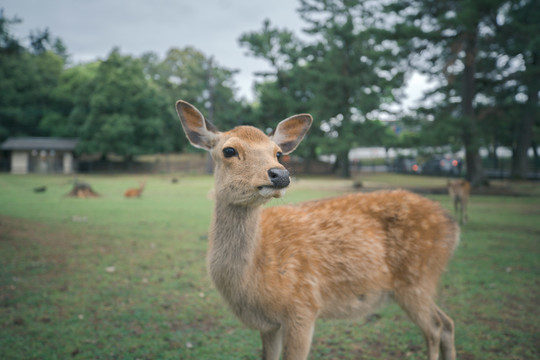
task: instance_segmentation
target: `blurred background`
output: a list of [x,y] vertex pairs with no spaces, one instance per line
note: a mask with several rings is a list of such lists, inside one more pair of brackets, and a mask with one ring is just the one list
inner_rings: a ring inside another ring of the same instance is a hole
[[533,0],[431,1],[325,1],[321,0],[262,2],[204,0],[195,4],[182,1],[163,1],[152,5],[144,1],[125,2],[19,1],[3,1],[0,16],[0,170],[7,172],[155,172],[193,170],[207,171],[209,167],[204,156],[181,157],[177,154],[196,153],[186,141],[174,111],[174,102],[181,98],[197,106],[220,130],[247,123],[269,131],[281,120],[295,113],[310,112],[316,120],[307,138],[291,160],[297,173],[326,173],[349,177],[357,171],[386,171],[466,177],[476,187],[493,178],[538,179],[540,57],[540,4]]

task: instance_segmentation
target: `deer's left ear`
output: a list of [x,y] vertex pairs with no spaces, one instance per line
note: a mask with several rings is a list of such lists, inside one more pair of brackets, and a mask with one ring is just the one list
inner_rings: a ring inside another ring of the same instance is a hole
[[284,154],[289,154],[298,146],[311,126],[313,120],[310,114],[298,114],[290,117],[280,122],[271,138],[281,149]]

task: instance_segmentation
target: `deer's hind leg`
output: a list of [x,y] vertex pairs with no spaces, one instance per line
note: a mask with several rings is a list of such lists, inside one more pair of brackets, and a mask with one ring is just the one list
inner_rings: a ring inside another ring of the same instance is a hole
[[437,360],[439,357],[439,349],[443,349],[444,360],[455,360],[455,353],[453,340],[454,338],[454,329],[452,320],[437,307],[433,301],[431,295],[421,289],[408,289],[395,294],[396,301],[405,311],[416,325],[420,328],[424,335],[428,350],[428,360]]
[[456,356],[454,341],[454,324],[451,318],[447,315],[439,308],[435,304],[435,308],[443,324],[441,335],[440,349],[444,360],[455,360]]

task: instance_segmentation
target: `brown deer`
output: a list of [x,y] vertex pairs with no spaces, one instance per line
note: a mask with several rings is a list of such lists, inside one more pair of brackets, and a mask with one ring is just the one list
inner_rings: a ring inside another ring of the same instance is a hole
[[271,199],[283,196],[290,182],[289,173],[279,161],[280,157],[293,151],[309,129],[313,119],[307,114],[295,115],[279,123],[270,137],[254,127],[240,126],[222,133],[190,103],[180,100],[175,105],[188,140],[195,146],[209,151],[215,163],[215,201],[213,218],[209,235],[208,268],[211,279],[232,311],[246,325],[260,332],[263,348],[263,360],[278,360],[282,351],[284,360],[306,359],[310,349],[316,318],[346,318],[368,314],[386,298],[393,297],[423,332],[428,346],[428,359],[437,360],[440,348],[445,360],[455,360],[453,321],[433,302],[438,280],[458,243],[459,227],[438,204],[417,195],[401,190],[347,195],[331,199],[312,201],[297,205],[286,205],[262,209],[262,205]]
[[455,215],[459,220],[460,224],[466,224],[468,220],[467,208],[469,199],[470,191],[470,183],[463,179],[448,181],[448,191],[451,198],[454,204],[454,211]]
[[124,196],[128,198],[140,197],[145,187],[146,181],[141,181],[143,182],[139,182],[140,186],[139,188],[131,188],[125,191]]

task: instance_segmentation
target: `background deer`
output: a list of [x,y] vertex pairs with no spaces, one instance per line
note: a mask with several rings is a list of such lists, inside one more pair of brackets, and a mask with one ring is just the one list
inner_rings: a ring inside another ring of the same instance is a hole
[[281,156],[292,152],[303,138],[313,121],[307,114],[293,116],[279,123],[274,133],[269,137],[254,127],[240,126],[226,132],[220,132],[194,107],[180,99],[175,106],[188,139],[194,146],[208,150],[215,161],[215,204],[209,239],[208,268],[214,284],[233,312],[248,326],[260,331],[263,347],[263,359],[277,360],[283,351],[283,360],[306,359],[309,352],[316,319],[361,316],[368,314],[387,297],[393,297],[423,332],[428,346],[428,359],[437,360],[440,348],[445,360],[455,359],[453,321],[433,302],[438,280],[458,242],[459,228],[447,213],[436,203],[411,193],[399,190],[366,194],[352,194],[330,199],[262,209],[262,205],[274,197],[281,197],[290,183],[289,172],[278,162]]
[[140,183],[140,184],[139,188],[131,188],[125,191],[124,196],[128,198],[139,197],[140,197],[144,189],[146,182],[147,181],[143,181],[138,183]]
[[454,211],[455,215],[459,220],[460,224],[466,224],[468,221],[467,207],[469,199],[470,191],[470,183],[463,179],[448,181],[448,188],[449,194],[454,204]]

